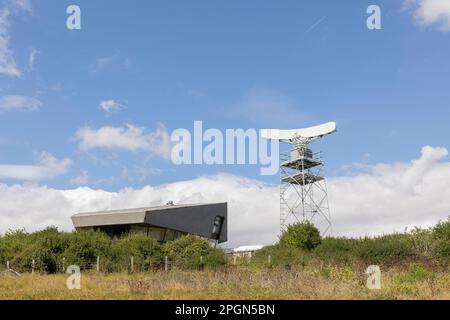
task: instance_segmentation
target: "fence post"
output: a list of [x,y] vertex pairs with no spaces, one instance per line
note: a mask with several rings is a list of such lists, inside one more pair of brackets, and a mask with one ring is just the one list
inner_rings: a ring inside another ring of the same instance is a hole
[[100,258],[101,257],[97,256],[96,267],[96,271],[99,272],[100,268]]
[[268,258],[268,264],[270,268],[271,265],[271,255],[269,255]]
[[237,257],[235,254],[233,257],[233,265],[236,265],[237,263]]
[[31,268],[31,273],[34,274],[35,265],[35,261],[33,258]]
[[134,272],[134,258],[132,255],[131,260],[131,272]]
[[6,263],[6,270],[9,271],[10,269],[10,263],[8,260]]
[[168,270],[168,258],[169,257],[165,256],[165,272],[169,271]]
[[62,260],[62,272],[65,272],[65,257],[63,257]]

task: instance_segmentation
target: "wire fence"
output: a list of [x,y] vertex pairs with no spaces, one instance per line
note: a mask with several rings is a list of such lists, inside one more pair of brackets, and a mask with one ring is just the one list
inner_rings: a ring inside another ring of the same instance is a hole
[[[208,256],[203,256],[184,258],[171,258],[167,256],[156,258],[146,258],[131,256],[126,258],[116,259],[112,257],[99,256],[73,260],[66,259],[65,257],[52,261],[45,261],[32,259],[27,262],[14,263],[14,261],[8,261],[0,264],[0,272],[26,273],[30,274],[39,273],[66,273],[68,267],[75,265],[79,267],[81,271],[86,271],[104,273],[120,272],[139,273],[155,271],[169,271],[174,269],[179,270],[202,270],[206,268],[215,268],[220,267],[225,268],[230,267],[234,267],[251,263],[252,255],[227,255],[225,260],[220,263],[216,261],[210,261]],[[272,266],[273,260],[269,254],[266,263],[268,267]]]

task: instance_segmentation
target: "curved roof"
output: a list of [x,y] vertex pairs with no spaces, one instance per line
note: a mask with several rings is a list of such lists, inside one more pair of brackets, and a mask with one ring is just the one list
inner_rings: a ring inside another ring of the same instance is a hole
[[224,220],[219,242],[223,242],[227,241],[227,203],[212,203],[208,204],[197,204],[171,205],[106,211],[79,213],[72,216],[71,218],[76,229],[125,225],[144,225],[174,230],[210,238],[215,218],[220,215]]

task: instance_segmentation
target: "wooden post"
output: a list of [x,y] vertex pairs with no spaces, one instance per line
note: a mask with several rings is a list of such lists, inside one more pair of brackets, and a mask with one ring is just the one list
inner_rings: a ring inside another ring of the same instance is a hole
[[62,262],[62,272],[65,272],[65,257],[63,257]]
[[132,255],[131,260],[131,272],[134,272],[134,258]]
[[10,263],[8,260],[6,263],[6,270],[9,271],[10,269]]
[[236,265],[237,263],[237,257],[235,254],[233,257],[233,265]]
[[168,270],[168,258],[169,257],[165,256],[165,272],[169,271]]
[[35,265],[35,261],[33,258],[31,266],[31,273],[34,274]]
[[271,266],[271,255],[269,255],[268,258],[268,265]]
[[97,272],[99,272],[100,268],[100,258],[101,257],[97,256],[96,269]]

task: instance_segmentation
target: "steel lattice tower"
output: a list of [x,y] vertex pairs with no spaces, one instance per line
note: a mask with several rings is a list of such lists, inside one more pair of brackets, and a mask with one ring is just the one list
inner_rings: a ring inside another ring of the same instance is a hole
[[[322,235],[326,235],[332,233],[332,226],[326,181],[324,175],[324,164],[322,160],[321,153],[313,153],[309,146],[312,142],[330,134],[336,132],[336,123],[331,122],[319,126],[308,128],[292,130],[266,129],[261,131],[262,138],[273,140],[277,140],[281,143],[280,154],[280,228],[282,233],[287,229],[289,225],[302,222],[309,222],[313,224],[321,231]],[[289,149],[283,150],[288,145]]]
[[280,153],[280,226],[281,232],[286,231],[287,227],[291,224],[302,222],[310,222],[316,225],[323,235],[331,233],[332,227],[328,197],[326,181],[324,177],[324,164],[322,160],[320,152],[315,154],[308,148],[308,141],[299,137],[294,140],[289,151]]

